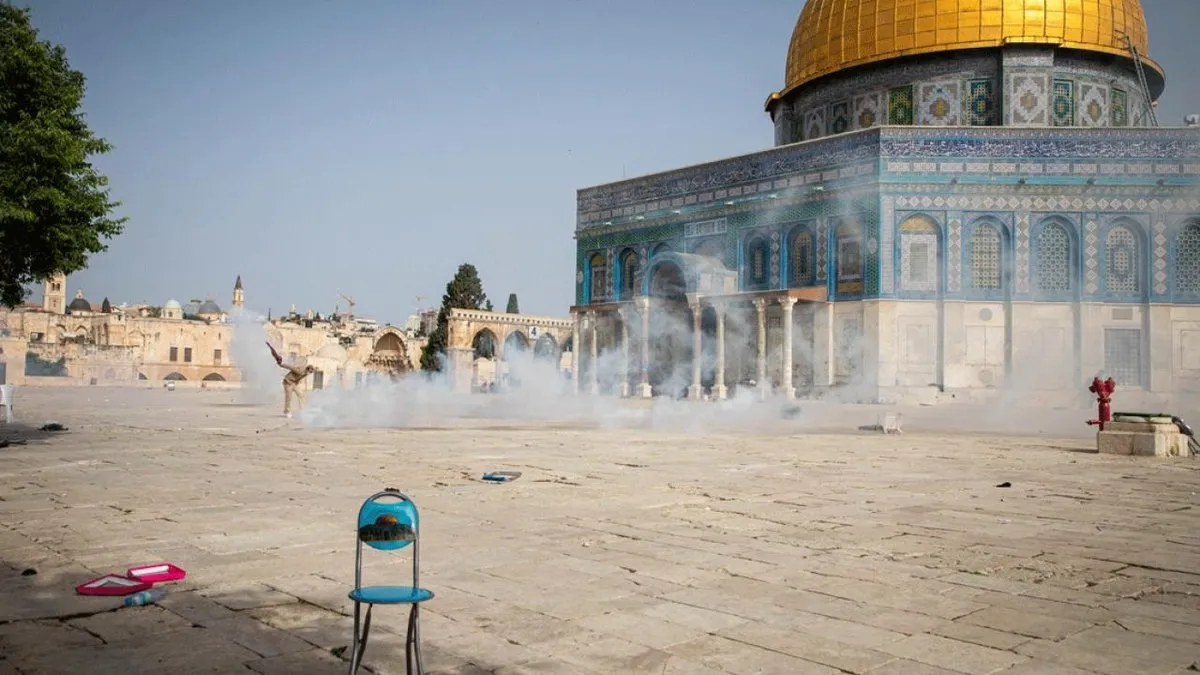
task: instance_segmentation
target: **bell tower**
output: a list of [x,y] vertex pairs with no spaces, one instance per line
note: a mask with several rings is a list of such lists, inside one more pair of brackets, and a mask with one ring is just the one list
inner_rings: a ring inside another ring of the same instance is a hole
[[234,286],[232,298],[232,306],[235,308],[244,308],[244,293],[243,284],[240,275],[238,275]]
[[43,282],[43,310],[53,314],[62,315],[66,313],[66,274],[56,273]]

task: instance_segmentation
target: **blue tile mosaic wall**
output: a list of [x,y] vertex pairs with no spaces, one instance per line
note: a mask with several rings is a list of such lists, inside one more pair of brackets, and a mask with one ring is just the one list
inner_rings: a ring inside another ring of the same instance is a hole
[[[1192,196],[1200,185],[1200,129],[1020,129],[989,127],[940,129],[913,127],[874,129],[579,191],[577,302],[586,301],[587,257],[597,251],[616,261],[628,247],[644,258],[660,243],[681,251],[705,251],[723,258],[730,270],[744,265],[745,234],[754,229],[766,232],[765,274],[772,289],[809,279],[828,287],[832,298],[848,299],[853,291],[825,272],[836,267],[838,243],[832,219],[861,212],[862,295],[905,296],[903,238],[897,235],[902,213],[929,212],[937,223],[946,297],[976,297],[1001,290],[1017,299],[1200,302],[1200,232],[1184,235],[1183,220],[1200,216],[1200,203]],[[994,239],[974,245],[975,219],[981,214],[1004,224],[996,266],[1013,270],[999,288],[978,289],[978,276],[988,274]],[[794,270],[793,228],[802,222],[812,229],[812,270]],[[1134,220],[1139,228],[1134,245],[1109,222],[1120,215]],[[607,276],[613,295],[619,295],[623,268]],[[914,255],[929,256],[929,247],[911,247]]]

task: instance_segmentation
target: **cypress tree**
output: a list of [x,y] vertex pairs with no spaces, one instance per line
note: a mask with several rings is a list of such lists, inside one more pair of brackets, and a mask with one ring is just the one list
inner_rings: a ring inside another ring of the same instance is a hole
[[428,372],[441,372],[448,341],[448,321],[450,309],[470,309],[474,310],[485,309],[491,312],[492,306],[485,293],[476,268],[473,264],[465,263],[460,265],[453,279],[447,284],[441,307],[438,314],[436,328],[430,335],[421,355],[421,370]]

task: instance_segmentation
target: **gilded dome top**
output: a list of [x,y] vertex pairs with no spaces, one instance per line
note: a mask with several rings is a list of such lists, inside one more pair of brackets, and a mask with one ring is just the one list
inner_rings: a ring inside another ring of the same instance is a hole
[[792,35],[787,58],[785,93],[817,78],[847,68],[905,56],[1019,44],[1041,44],[1130,57],[1125,38],[1126,33],[1157,81],[1162,82],[1162,69],[1148,58],[1148,34],[1144,13],[1139,0],[807,0]]

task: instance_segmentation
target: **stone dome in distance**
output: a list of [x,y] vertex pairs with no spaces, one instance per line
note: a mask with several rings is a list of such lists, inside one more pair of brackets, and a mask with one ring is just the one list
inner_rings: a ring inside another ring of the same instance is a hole
[[1162,68],[1149,59],[1149,42],[1146,20],[1139,0],[807,0],[795,27],[788,50],[784,90],[771,95],[773,101],[817,78],[851,68],[908,56],[1024,44],[1052,46],[1133,59],[1125,40],[1127,34],[1143,60],[1153,96],[1161,95],[1164,78]]

